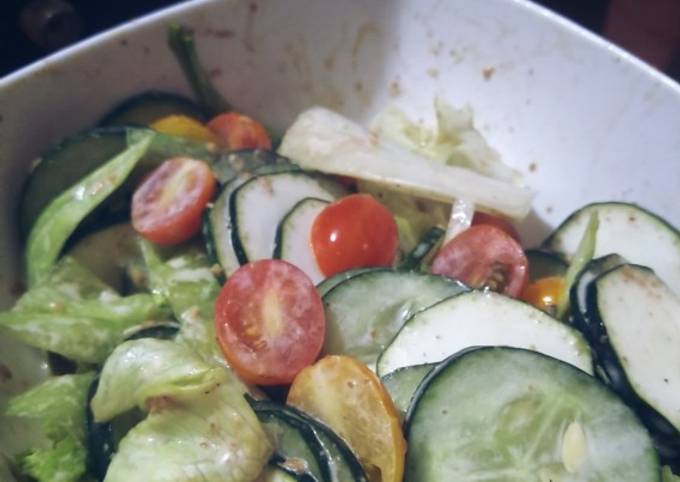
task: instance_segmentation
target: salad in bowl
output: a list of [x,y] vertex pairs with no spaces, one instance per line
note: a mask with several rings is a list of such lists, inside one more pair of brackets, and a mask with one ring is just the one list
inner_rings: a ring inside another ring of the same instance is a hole
[[0,315],[1,335],[38,349],[49,363],[51,376],[8,399],[1,421],[36,430],[35,444],[27,452],[2,454],[0,472],[7,480],[68,481],[382,482],[497,481],[674,481],[680,471],[680,292],[680,232],[661,217],[636,204],[605,201],[577,207],[538,247],[523,246],[513,224],[530,212],[533,194],[474,126],[471,110],[454,108],[444,98],[435,99],[436,125],[427,127],[389,106],[367,127],[322,106],[303,111],[278,139],[262,122],[232,108],[213,86],[195,54],[191,30],[175,25],[169,28],[168,41],[195,93],[195,99],[158,91],[141,93],[116,105],[90,130],[66,138],[44,153],[33,167],[22,192],[18,221],[24,241],[25,287],[14,306]]

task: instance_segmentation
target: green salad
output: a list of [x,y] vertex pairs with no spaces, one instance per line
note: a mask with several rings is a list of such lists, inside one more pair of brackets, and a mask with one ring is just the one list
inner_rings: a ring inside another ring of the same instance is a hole
[[[116,105],[92,128],[62,140],[38,158],[24,185],[18,213],[25,269],[25,288],[12,308],[0,313],[0,473],[1,481],[74,482],[448,482],[452,481],[667,482],[680,481],[680,231],[658,216],[635,204],[607,200],[579,207],[536,248],[524,247],[513,224],[530,212],[533,194],[474,127],[472,112],[436,98],[434,127],[415,122],[394,106],[387,107],[368,128],[321,106],[302,111],[281,136],[225,102],[199,63],[190,29],[172,25],[168,42],[195,94],[195,99],[168,92],[143,92]],[[20,377],[36,380],[28,387],[15,382]],[[44,368],[29,374],[37,358]]]

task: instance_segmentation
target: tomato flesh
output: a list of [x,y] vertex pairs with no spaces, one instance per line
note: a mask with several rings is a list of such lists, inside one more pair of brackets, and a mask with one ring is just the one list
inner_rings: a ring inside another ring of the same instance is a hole
[[276,385],[290,383],[301,369],[314,362],[321,350],[325,335],[325,320],[322,302],[314,284],[304,272],[291,264],[281,260],[259,260],[243,266],[230,276],[218,295],[215,308],[215,320],[218,342],[225,357],[238,374],[248,382],[263,385]]
[[346,440],[358,457],[371,482],[402,482],[406,447],[399,417],[390,397],[376,376],[366,365],[351,357],[334,355],[324,357],[315,364],[302,370],[295,379],[289,391],[287,402],[318,418],[327,424]]
[[394,261],[398,245],[398,233],[396,224],[392,215],[384,206],[368,194],[354,194],[342,198],[332,203],[322,210],[314,221],[311,229],[310,240],[318,267],[324,275],[328,276],[354,268],[378,266],[391,266]]
[[247,149],[271,149],[271,141],[266,131],[262,125],[250,117],[234,112],[229,112],[218,115],[208,122],[207,126],[216,136],[220,145],[225,148],[230,150]]
[[513,238],[518,241],[520,240],[519,234],[513,225],[506,219],[502,217],[479,211],[475,211],[472,221],[472,226],[481,225],[489,225],[500,229]]
[[205,162],[193,159],[177,157],[165,161],[145,178],[136,190],[132,199],[132,226],[145,238],[160,245],[172,245],[188,240],[199,232],[201,223],[201,216],[207,204],[215,193],[216,181],[211,169]]
[[489,225],[477,225],[466,230],[444,245],[435,258],[431,267],[431,273],[445,275],[459,280],[474,288],[486,288],[513,297],[519,296],[527,282],[528,274],[528,262],[523,250],[517,241],[500,229]]

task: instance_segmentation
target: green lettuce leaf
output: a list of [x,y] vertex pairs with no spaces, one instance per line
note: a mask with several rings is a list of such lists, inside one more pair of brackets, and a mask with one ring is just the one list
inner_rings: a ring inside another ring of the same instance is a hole
[[153,138],[153,133],[149,132],[116,156],[78,182],[53,200],[41,213],[30,232],[26,246],[26,262],[28,283],[30,287],[45,279],[57,260],[66,241],[84,218],[122,184],[145,153]]
[[87,451],[82,442],[70,435],[54,443],[51,448],[34,450],[20,460],[20,471],[40,482],[79,482],[87,469]]
[[84,438],[84,410],[88,388],[94,377],[93,373],[66,375],[50,378],[31,389],[9,400],[6,410],[6,415],[31,418],[39,420],[44,431],[48,437],[53,439],[68,434],[80,438]]
[[86,470],[87,451],[84,445],[85,433],[85,409],[88,389],[94,377],[94,373],[86,373],[51,378],[31,389],[9,400],[6,410],[8,416],[31,418],[37,420],[51,443],[49,447],[35,449],[21,457],[19,465],[22,473],[42,482],[77,482]]
[[57,353],[77,361],[96,363],[103,361],[113,349],[123,338],[125,330],[135,325],[154,319],[163,319],[167,314],[151,294],[138,294],[121,297],[70,257],[63,257],[47,278],[23,295],[11,311],[0,313],[0,326],[17,338],[29,345]]
[[226,370],[220,369],[221,377],[217,383],[199,394],[186,399],[182,397],[160,399],[157,404],[151,404],[152,410],[148,417],[137,425],[123,438],[107,472],[105,482],[251,482],[258,476],[271,453],[271,447],[254,413],[242,395],[239,381]]
[[147,401],[153,397],[168,396],[185,398],[200,393],[213,386],[222,375],[224,368],[206,364],[195,352],[186,346],[173,341],[144,338],[137,340],[127,341],[116,348],[106,361],[101,373],[97,391],[91,402],[91,406],[95,420],[99,422],[109,421],[113,417],[137,406],[142,409],[146,409]]
[[163,300],[167,302],[182,326],[177,337],[178,342],[185,343],[206,359],[225,365],[225,361],[217,344],[214,323],[214,305],[220,286],[211,270],[212,266],[205,253],[194,249],[189,250],[180,255],[164,260],[150,243],[140,239],[140,245],[149,274],[149,281],[152,291]]
[[672,471],[669,466],[664,466],[662,469],[661,476],[662,482],[680,482],[680,476],[674,475]]

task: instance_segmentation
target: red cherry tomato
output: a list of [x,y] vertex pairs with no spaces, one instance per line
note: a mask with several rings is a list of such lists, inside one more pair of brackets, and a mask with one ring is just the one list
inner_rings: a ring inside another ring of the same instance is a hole
[[266,259],[253,262],[243,266],[230,276],[218,295],[215,310],[215,322],[218,341],[225,358],[241,377],[248,382],[263,385],[275,385],[291,383],[298,372],[315,361],[323,345],[325,334],[325,321],[323,304],[314,284],[304,272],[286,261]]
[[220,145],[225,148],[230,150],[263,148],[264,149],[271,149],[271,141],[266,131],[262,125],[250,117],[234,112],[230,112],[218,115],[209,121],[207,126],[216,136]]
[[354,268],[377,266],[392,266],[398,245],[397,227],[392,215],[383,205],[367,194],[354,194],[342,198],[330,204],[319,213],[312,226],[310,235],[312,248],[319,268],[324,275],[328,276]]
[[188,240],[200,231],[201,215],[216,190],[216,181],[211,169],[205,162],[188,158],[173,158],[166,161],[144,178],[132,197],[132,222],[134,229],[147,239],[160,245],[172,245]]
[[490,225],[478,225],[467,229],[443,246],[432,263],[430,272],[456,278],[474,288],[487,288],[509,296],[516,297],[520,295],[527,281],[528,275],[528,262],[523,250],[517,241],[500,229]]
[[496,227],[502,230],[519,242],[520,238],[519,235],[513,225],[509,221],[502,217],[483,212],[477,211],[474,214],[472,222],[472,226],[481,225],[488,225]]

